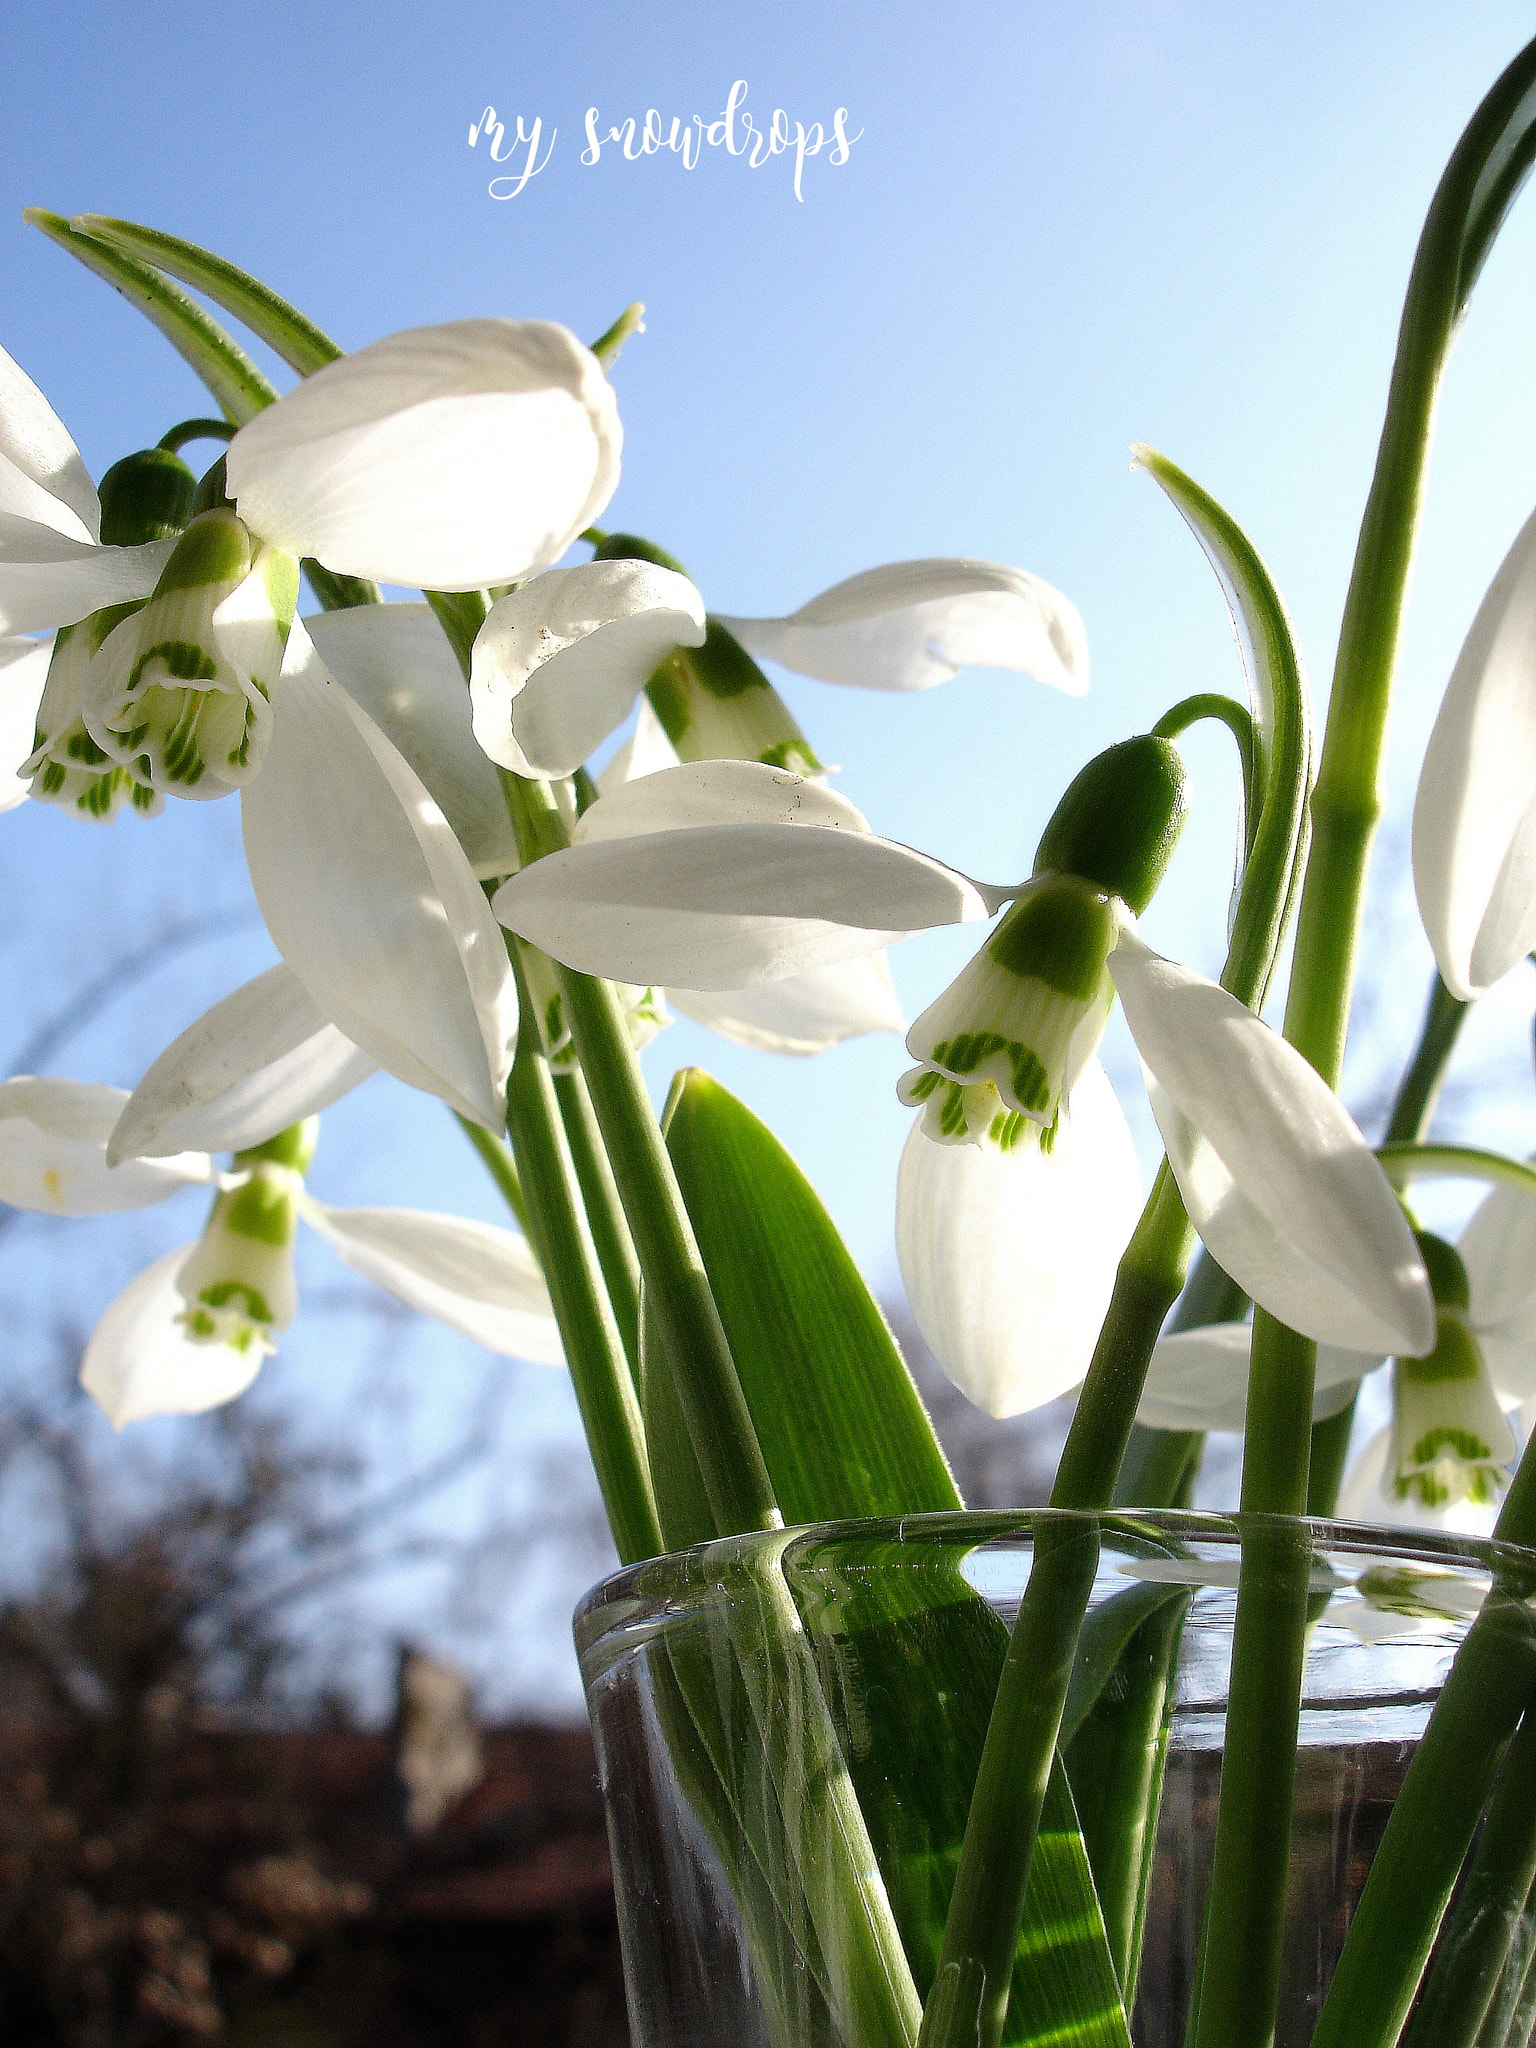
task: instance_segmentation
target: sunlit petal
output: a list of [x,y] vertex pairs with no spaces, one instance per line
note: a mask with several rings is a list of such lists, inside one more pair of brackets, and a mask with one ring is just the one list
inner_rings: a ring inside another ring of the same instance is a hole
[[399,752],[321,665],[301,625],[295,623],[276,699],[273,736],[263,771],[242,795],[246,852],[253,886],[273,941],[327,1018],[380,1065],[490,1127],[501,1126],[516,1001],[501,933],[444,815]]
[[335,572],[457,592],[516,580],[552,563],[605,506],[617,483],[622,436],[613,394],[597,359],[567,329],[548,322],[477,318],[397,333],[324,367],[244,426],[227,450],[228,487],[251,528],[297,555],[314,555]]
[[1353,1350],[1419,1355],[1433,1348],[1435,1313],[1424,1268],[1402,1209],[1352,1118],[1304,1058],[1227,992],[1151,952],[1132,932],[1125,932],[1109,966],[1145,1067],[1155,1115],[1189,1216],[1215,1258],[1249,1296],[1300,1333]]
[[1534,514],[1521,531],[1482,602],[1448,684],[1424,758],[1413,820],[1413,867],[1420,909],[1443,979],[1453,995],[1467,1001],[1494,984],[1536,944],[1536,703],[1530,683],[1536,667],[1536,519]]
[[743,990],[724,992],[668,990],[672,1008],[735,1043],[783,1055],[808,1055],[824,1051],[850,1037],[876,1031],[903,1032],[907,1024],[897,1000],[886,955],[878,952]]
[[532,1362],[558,1365],[564,1362],[546,1285],[525,1239],[510,1231],[469,1219],[414,1211],[376,1208],[337,1210],[305,1197],[300,1212],[346,1264],[404,1302],[464,1332],[492,1350]]
[[19,637],[0,638],[0,812],[22,803],[29,793],[29,783],[15,772],[33,751],[38,709],[48,675],[54,641]]
[[[1145,1426],[1180,1431],[1242,1431],[1245,1427],[1252,1327],[1249,1323],[1225,1323],[1180,1332],[1160,1338],[1154,1350],[1136,1419]],[[1326,1345],[1318,1347],[1313,1421],[1325,1419],[1347,1407],[1361,1378],[1381,1365],[1381,1357]]]
[[508,594],[493,607],[475,642],[471,687],[475,736],[490,758],[522,774],[569,775],[627,717],[638,695],[664,658],[680,645],[700,646],[706,633],[703,600],[686,576],[641,560],[619,558],[548,571]]
[[922,689],[949,678],[968,665],[991,665],[1023,671],[1070,694],[1082,694],[1088,686],[1088,648],[1082,621],[1074,605],[1042,579],[1011,566],[969,559],[930,559],[891,564],[865,571],[830,588],[787,617],[770,619],[723,618],[721,622],[752,652],[798,672],[832,682],[893,690]]
[[495,768],[473,736],[469,695],[462,672],[438,620],[426,604],[394,603],[352,607],[311,617],[304,622],[327,669],[387,735],[439,804],[478,879],[501,878],[519,866],[507,801]]
[[71,436],[36,385],[6,352],[0,349],[0,509],[22,513],[76,539],[96,541],[100,530],[100,507],[96,491]]
[[155,1414],[198,1414],[235,1398],[252,1383],[266,1354],[255,1342],[242,1349],[194,1341],[184,1324],[177,1321],[187,1306],[177,1287],[177,1277],[196,1247],[183,1245],[140,1274],[107,1309],[86,1349],[79,1381],[116,1428]]
[[1094,1060],[1084,1069],[1049,1153],[1033,1138],[1007,1153],[985,1145],[935,1145],[915,1123],[903,1153],[898,1180],[896,1232],[898,1257],[914,1319],[944,1371],[974,1403],[999,1418],[1037,1406],[1075,1386],[1087,1369],[1112,1290],[1115,1272],[1141,1206],[1140,1178],[1129,1128],[1102,1067]]
[[128,1098],[126,1090],[62,1079],[21,1076],[0,1083],[0,1200],[22,1209],[62,1215],[81,1215],[141,1208],[164,1199],[186,1185],[216,1179],[216,1170],[205,1152],[186,1151],[155,1161],[133,1160],[108,1168],[106,1144]]
[[210,1152],[236,1151],[261,1143],[329,1105],[376,1070],[376,1064],[330,1024],[292,970],[283,964],[253,979],[214,1006],[185,1031],[150,1066],[124,1107],[106,1151],[110,1163],[197,1147]]
[[128,547],[102,545],[55,532],[51,527],[0,509],[0,634],[26,633],[73,623],[97,610],[150,595],[175,546],[174,538]]

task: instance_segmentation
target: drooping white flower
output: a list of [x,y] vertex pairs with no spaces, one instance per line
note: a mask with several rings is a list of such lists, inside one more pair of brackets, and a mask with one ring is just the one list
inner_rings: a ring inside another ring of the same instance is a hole
[[36,740],[40,709],[47,684],[53,648],[52,638],[40,640],[25,636],[0,636],[0,812],[14,808],[28,797],[30,777],[21,773]]
[[[220,1175],[205,1152],[108,1164],[108,1139],[130,1100],[124,1091],[73,1082],[17,1078],[0,1085],[0,1197],[18,1207],[74,1215],[145,1206],[198,1181],[219,1186],[203,1236],[161,1259],[134,1280],[107,1310],[87,1348],[81,1381],[117,1426],[152,1413],[198,1413],[244,1391],[296,1309],[291,1255],[297,1219],[307,1220],[344,1262],[400,1299],[506,1355],[559,1364],[562,1356],[545,1285],[525,1240],[516,1233],[472,1220],[405,1210],[330,1208],[302,1186],[315,1134],[312,1120],[237,1153],[234,1172]],[[255,1099],[280,1102],[282,1055],[264,1082],[257,1069],[196,1112],[209,1124],[223,1117],[221,1135],[250,1121]]]
[[[982,886],[909,849],[873,838],[861,817],[817,785],[751,764],[712,763],[661,772],[606,795],[581,819],[576,844],[510,879],[494,900],[499,917],[548,952],[586,971],[655,976],[673,987],[763,984],[817,962],[873,952],[897,933],[980,918],[1019,891]],[[1110,922],[1118,941],[1107,961],[1140,1051],[1165,1103],[1165,1141],[1191,1213],[1223,1265],[1262,1303],[1310,1336],[1358,1349],[1425,1351],[1433,1344],[1433,1311],[1422,1263],[1398,1203],[1359,1130],[1309,1064],[1232,996],[1150,953],[1125,909]],[[999,1123],[1033,1173],[1040,1146],[999,1094],[987,1057],[969,1060],[945,1084],[982,1091],[975,1104],[961,1101],[966,1136],[988,1138]],[[1010,1046],[1041,1052],[1019,1033],[1010,990],[1009,1007],[963,1020],[939,1005],[950,1055],[955,1037],[998,1038],[1007,1079],[1021,1063]],[[1072,982],[1072,1014],[1103,1024],[1104,998],[1099,986]],[[1093,1034],[1072,1030],[1058,1065],[1063,1082]],[[979,1385],[989,1376],[959,1359],[955,1368]],[[1048,1090],[1029,1116],[1055,1115]],[[981,997],[995,1002],[990,960]],[[1098,981],[1106,974],[1101,934],[1096,949]],[[935,1196],[921,1212],[936,1220],[943,1205]]]
[[1069,600],[1038,577],[1012,566],[967,558],[938,558],[888,564],[862,572],[815,596],[793,614],[778,618],[722,617],[721,621],[749,651],[805,675],[841,684],[891,690],[923,689],[948,679],[965,666],[995,666],[1024,671],[1072,696],[1088,688],[1088,648],[1081,617]]
[[1413,819],[1413,868],[1420,910],[1444,983],[1458,1000],[1471,1000],[1493,985],[1536,944],[1536,558],[1535,514],[1523,527],[1484,598],[1453,670],[1424,756]]
[[1075,1386],[1087,1370],[1121,1257],[1141,1207],[1142,1193],[1134,1146],[1123,1112],[1097,1059],[1089,1059],[1047,1145],[1032,1122],[1016,1147],[933,1144],[915,1122],[902,1155],[897,1187],[896,1243],[904,1285],[918,1327],[948,1376],[974,1402],[993,1416],[1006,1417],[1044,1403]]

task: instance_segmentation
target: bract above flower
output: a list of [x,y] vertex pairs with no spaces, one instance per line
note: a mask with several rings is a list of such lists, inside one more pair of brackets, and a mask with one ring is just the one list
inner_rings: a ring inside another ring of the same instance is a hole
[[1010,1152],[973,1144],[935,1145],[915,1122],[902,1155],[897,1192],[896,1231],[898,1258],[913,1316],[940,1365],[966,1396],[993,1416],[1006,1417],[1049,1401],[1077,1384],[1087,1370],[1120,1260],[1142,1202],[1134,1144],[1112,1087],[1097,1060],[1089,1060],[1048,1148],[1033,1137]]
[[702,645],[706,631],[703,601],[688,578],[645,560],[598,560],[535,577],[495,603],[475,640],[471,682],[475,737],[492,760],[523,775],[570,775],[625,718],[651,675],[673,648]]
[[[986,918],[1011,892],[971,881],[918,852],[873,835],[862,815],[846,800],[804,778],[754,762],[714,761],[689,764],[623,785],[600,799],[578,822],[572,847],[542,859],[504,885],[493,900],[497,917],[552,956],[583,971],[680,988],[739,989],[868,953],[913,930]],[[643,974],[629,971],[642,958],[649,963]]]
[[245,521],[266,540],[345,575],[460,592],[515,581],[551,564],[602,511],[617,485],[622,434],[614,396],[597,358],[565,328],[550,322],[478,318],[398,332],[325,366],[241,428],[227,450],[228,489]]
[[751,653],[805,675],[840,684],[892,690],[924,689],[946,680],[968,665],[987,665],[1021,670],[1071,695],[1088,689],[1088,647],[1081,617],[1069,600],[1039,577],[1012,566],[965,558],[936,558],[889,564],[862,572],[817,595],[795,613],[779,618],[720,618]]
[[1461,1001],[1471,1000],[1498,981],[1536,944],[1536,703],[1530,682],[1536,669],[1536,521],[1535,514],[1522,529],[1484,598],[1454,668],[1424,757],[1413,819],[1413,869],[1421,914],[1445,985]]

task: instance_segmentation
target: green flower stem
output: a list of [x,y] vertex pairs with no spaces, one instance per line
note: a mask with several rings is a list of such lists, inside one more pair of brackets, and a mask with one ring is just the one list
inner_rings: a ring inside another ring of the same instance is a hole
[[1349,1444],[1357,1402],[1353,1394],[1346,1406],[1333,1415],[1312,1425],[1308,1473],[1306,1513],[1311,1518],[1328,1519],[1335,1514],[1339,1492],[1346,1467]]
[[1385,1134],[1384,1143],[1419,1142],[1426,1138],[1451,1054],[1471,1005],[1452,996],[1437,973],[1431,992],[1418,1043],[1400,1084]]
[[[1495,1586],[1462,1644],[1405,1777],[1357,1908],[1316,2030],[1311,2048],[1395,2048],[1508,1741],[1536,1694],[1536,1618],[1526,1601],[1534,1586],[1526,1581]],[[1528,1548],[1536,1542],[1536,1458],[1528,1452],[1517,1469],[1495,1528],[1495,1539]]]
[[654,1315],[662,1351],[676,1386],[712,1510],[723,1534],[782,1527],[781,1516],[688,1215],[612,985],[557,966],[565,1009],[644,1278],[647,1313]]
[[[1347,597],[1317,783],[1311,801],[1312,841],[1299,909],[1284,1033],[1332,1087],[1338,1084],[1350,1003],[1367,857],[1381,807],[1380,767],[1440,378],[1482,260],[1530,162],[1536,119],[1525,102],[1536,73],[1536,44],[1512,64],[1482,104],[1454,152],[1432,202],[1410,277],[1379,452]],[[1231,1702],[1194,2048],[1267,2048],[1273,2037],[1273,1962],[1280,1945],[1306,1607],[1303,1587],[1259,1588],[1253,1574],[1271,1567],[1265,1544],[1250,1556],[1246,1544],[1234,1642]],[[1244,1506],[1252,1510],[1299,1514],[1306,1504],[1315,1346],[1291,1333],[1265,1330],[1259,1317],[1247,1419]]]
[[639,1268],[609,1161],[596,1124],[589,1093],[579,1071],[554,1075],[555,1094],[603,1276],[630,1368],[639,1383]]
[[[1197,1470],[1205,1439],[1205,1432],[1150,1429],[1138,1424],[1133,1426],[1111,1500],[1114,1506],[1171,1507],[1184,1501]],[[1202,1246],[1168,1325],[1169,1334],[1240,1319],[1246,1312],[1250,1299]]]
[[1241,772],[1245,829],[1245,855],[1252,852],[1252,839],[1261,815],[1263,792],[1258,783],[1259,762],[1253,716],[1247,706],[1222,693],[1198,693],[1176,704],[1158,720],[1152,729],[1153,735],[1174,740],[1200,720],[1211,719],[1228,726],[1238,750]]
[[[664,1548],[652,1492],[637,1394],[582,1207],[577,1176],[564,1138],[550,1073],[533,1031],[521,1032],[507,1089],[509,1130],[528,1194],[529,1237],[545,1275],[606,1510],[622,1562],[629,1563],[660,1554]],[[520,941],[508,944],[524,1016],[531,1014],[518,953]]]
[[525,1235],[529,1233],[528,1211],[515,1163],[506,1144],[482,1126],[454,1112],[457,1121],[483,1162]]
[[1077,1641],[1101,1552],[1097,1521],[1093,1516],[1047,1515],[1035,1521],[1032,1568],[994,1704],[973,1794],[938,1967],[919,2039],[919,2048],[996,2048],[1005,2018],[1030,1862],[1052,1763]]
[[[710,1502],[722,1533],[784,1526],[677,1180],[612,985],[556,965],[568,1022],[639,1263],[649,1313],[655,1317],[663,1355],[677,1387]],[[547,782],[504,772],[501,778],[524,865],[566,844],[566,833]],[[487,611],[484,593],[425,593],[468,679],[474,639]]]
[[1522,1955],[1528,1941],[1527,1903],[1536,1874],[1536,1715],[1527,1710],[1514,1736],[1474,1856],[1405,2041],[1405,2048],[1475,2048],[1518,1936]]

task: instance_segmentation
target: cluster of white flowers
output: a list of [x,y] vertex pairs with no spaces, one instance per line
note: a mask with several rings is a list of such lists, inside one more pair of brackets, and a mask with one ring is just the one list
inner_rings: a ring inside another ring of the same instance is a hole
[[[579,567],[552,567],[611,499],[622,443],[615,398],[597,356],[551,323],[477,319],[395,335],[319,370],[233,435],[225,461],[226,499],[168,538],[103,545],[99,499],[67,431],[23,371],[0,355],[0,806],[34,795],[96,818],[239,790],[251,885],[284,964],[234,993],[168,1048],[132,1094],[22,1078],[0,1087],[0,1197],[61,1213],[134,1205],[198,1180],[220,1189],[204,1239],[152,1267],[106,1314],[87,1361],[86,1382],[114,1418],[212,1405],[244,1387],[292,1308],[286,1261],[298,1215],[381,1284],[506,1351],[558,1358],[547,1294],[523,1239],[453,1219],[328,1210],[303,1191],[304,1158],[263,1151],[379,1066],[498,1131],[518,1015],[501,923],[566,965],[631,983],[637,1033],[665,1022],[659,996],[740,1042],[797,1054],[902,1023],[883,953],[908,932],[1007,914],[974,963],[912,1026],[903,1099],[919,1107],[898,1178],[897,1248],[918,1325],[957,1384],[997,1416],[1048,1401],[1082,1378],[1142,1196],[1130,1133],[1095,1052],[1117,995],[1141,1054],[1174,1175],[1199,1235],[1249,1297],[1324,1347],[1317,1412],[1329,1413],[1382,1357],[1428,1361],[1453,1313],[1507,1406],[1536,1394],[1531,1291],[1511,1297],[1511,1262],[1535,1226],[1519,1193],[1496,1192],[1463,1243],[1472,1303],[1438,1308],[1410,1225],[1358,1128],[1304,1059],[1231,995],[1149,951],[1123,898],[1067,874],[989,886],[884,837],[814,772],[815,757],[748,654],[833,682],[909,691],[988,662],[1077,694],[1088,686],[1084,627],[1067,599],[1024,570],[969,559],[897,563],[847,579],[784,619],[709,618],[694,583],[642,545],[609,544]],[[1421,902],[1448,987],[1475,995],[1536,942],[1536,729],[1524,705],[1536,642],[1536,520],[1479,612],[1432,740],[1414,831]],[[1161,1427],[1235,1427],[1246,1381],[1246,1332],[1230,1326],[1164,1341],[1153,1363],[1142,1419]],[[520,871],[499,769],[563,782],[638,704],[639,724],[561,850]],[[296,618],[299,559],[335,573],[448,592],[502,589],[475,642],[469,690],[428,606],[397,601]],[[1071,915],[1079,973],[1044,970],[1031,926]]]

